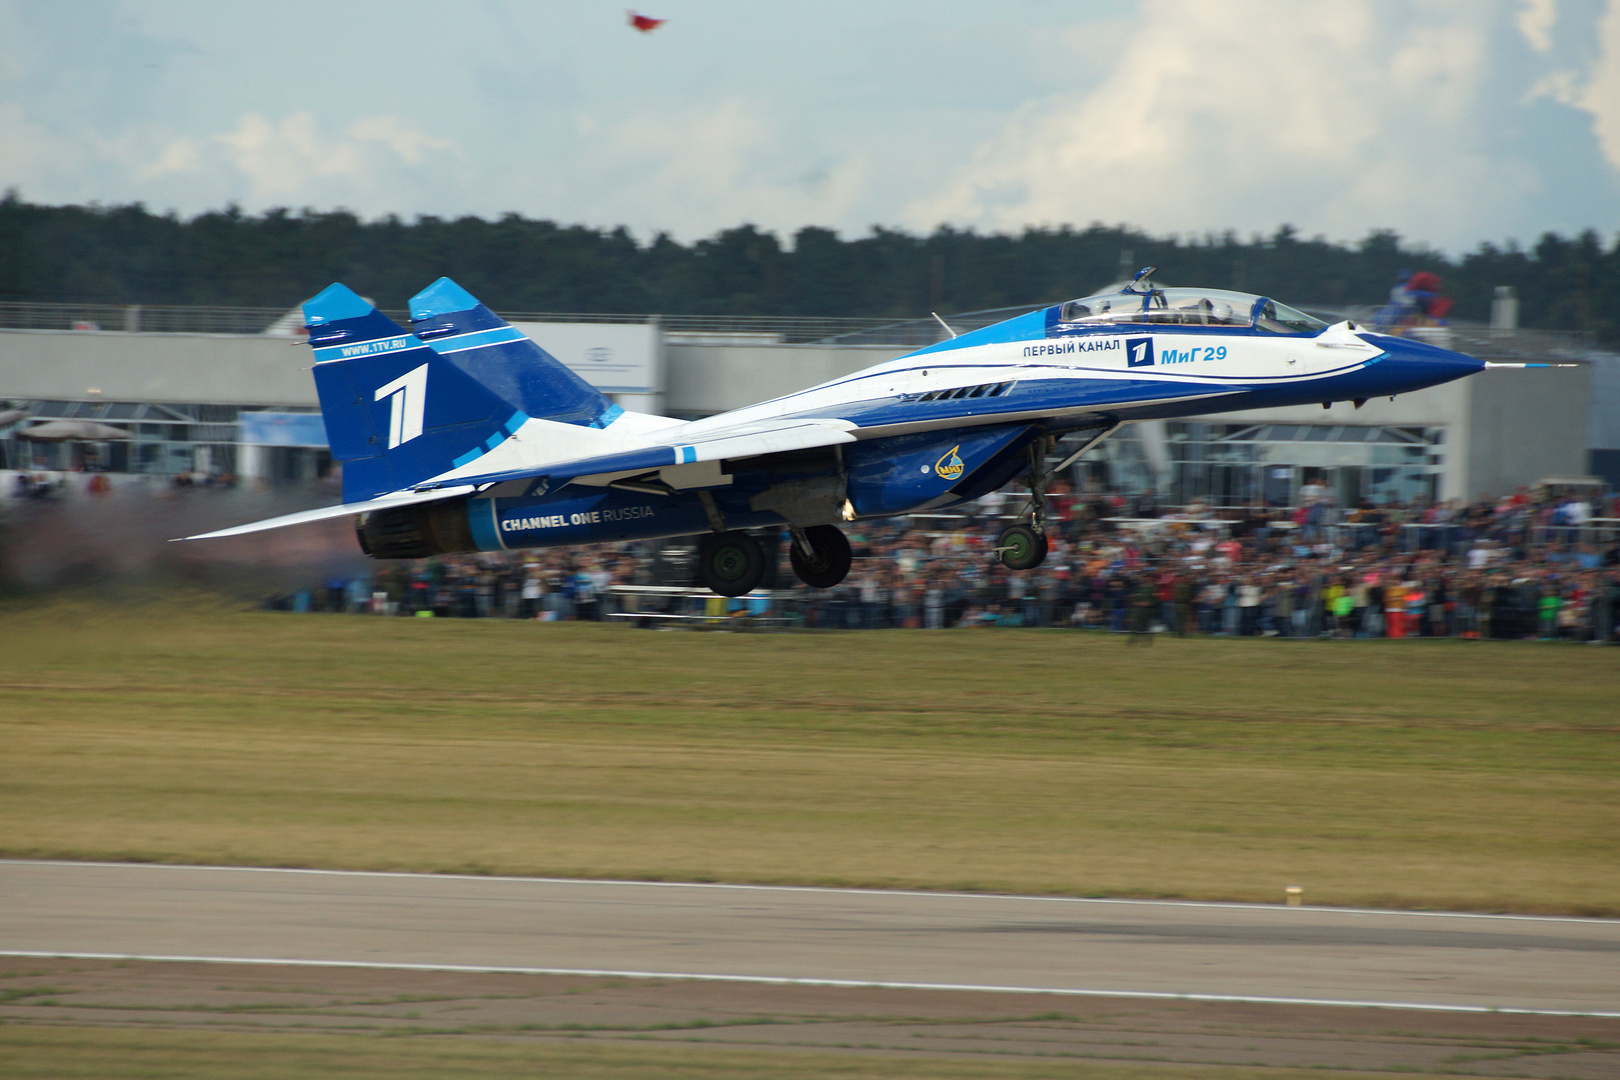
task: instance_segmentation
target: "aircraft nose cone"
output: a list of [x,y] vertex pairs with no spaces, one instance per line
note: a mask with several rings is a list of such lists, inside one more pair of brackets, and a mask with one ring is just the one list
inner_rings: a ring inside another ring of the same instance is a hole
[[1391,350],[1402,360],[1420,364],[1441,377],[1438,381],[1463,377],[1484,370],[1484,362],[1470,355],[1411,338],[1396,339]]

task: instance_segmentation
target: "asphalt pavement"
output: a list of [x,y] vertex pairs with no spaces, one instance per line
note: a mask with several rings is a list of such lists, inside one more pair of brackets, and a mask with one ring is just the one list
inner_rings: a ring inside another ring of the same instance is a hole
[[0,861],[0,953],[9,954],[696,978],[813,985],[864,985],[1475,1010],[1496,1009],[1620,1016],[1620,921],[1248,905],[794,888],[52,862]]

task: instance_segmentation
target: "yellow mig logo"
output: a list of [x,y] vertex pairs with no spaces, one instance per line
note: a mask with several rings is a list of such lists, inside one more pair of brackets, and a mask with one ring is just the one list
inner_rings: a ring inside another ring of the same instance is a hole
[[958,455],[959,443],[937,461],[934,470],[943,479],[954,481],[961,477],[965,469],[964,463]]

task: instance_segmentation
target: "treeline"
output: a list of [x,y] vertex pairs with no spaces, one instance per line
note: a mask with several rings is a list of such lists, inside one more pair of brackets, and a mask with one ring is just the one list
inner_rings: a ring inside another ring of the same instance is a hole
[[1401,269],[1428,269],[1441,275],[1460,319],[1486,320],[1495,286],[1513,285],[1521,301],[1521,326],[1595,331],[1603,341],[1620,341],[1620,237],[1607,242],[1593,230],[1572,238],[1547,233],[1530,249],[1488,245],[1456,259],[1402,244],[1396,233],[1379,230],[1352,246],[1302,238],[1288,225],[1269,237],[1156,237],[1122,227],[1031,229],[1015,236],[943,228],[925,236],[881,228],[847,241],[826,228],[802,227],[788,243],[749,224],[685,245],[663,234],[641,245],[624,229],[595,229],[521,217],[362,221],[352,213],[275,210],[251,216],[234,207],[185,219],[140,206],[40,206],[12,194],[0,200],[0,300],[291,307],[337,279],[393,309],[440,275],[449,275],[492,307],[503,311],[870,316],[905,318],[1068,299],[1099,288],[1142,265],[1157,264],[1161,281],[1261,292],[1295,304],[1382,304]]

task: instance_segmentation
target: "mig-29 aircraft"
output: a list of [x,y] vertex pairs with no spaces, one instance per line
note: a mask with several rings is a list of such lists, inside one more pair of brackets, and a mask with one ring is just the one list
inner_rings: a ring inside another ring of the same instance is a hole
[[[340,283],[302,305],[316,362],[313,369],[332,454],[343,463],[343,504],[188,538],[218,538],[353,513],[362,550],[380,559],[699,535],[697,570],[704,584],[721,595],[742,595],[758,586],[764,570],[761,547],[744,529],[787,526],[792,569],[806,584],[827,589],[846,577],[852,552],[837,523],[947,507],[972,500],[1022,477],[1031,492],[1027,518],[1001,532],[996,552],[1011,570],[1034,569],[1045,558],[1045,491],[1051,479],[1089,449],[1131,421],[1392,396],[1468,376],[1488,365],[1470,356],[1341,322],[1331,325],[1268,298],[1230,291],[1155,286],[1149,267],[1121,289],[1029,312],[793,394],[690,422],[624,411],[446,277],[411,299],[409,332]],[[1049,468],[1057,439],[1078,434],[1075,451]]]

